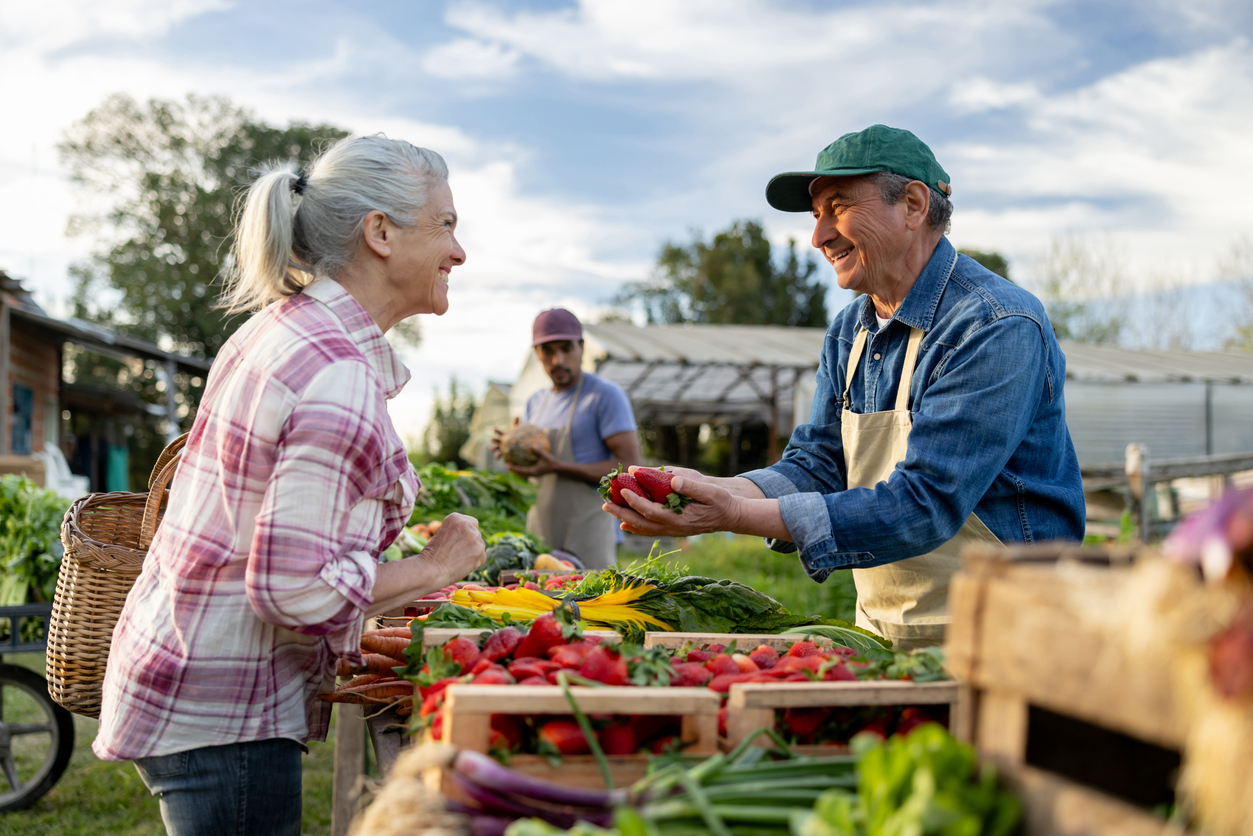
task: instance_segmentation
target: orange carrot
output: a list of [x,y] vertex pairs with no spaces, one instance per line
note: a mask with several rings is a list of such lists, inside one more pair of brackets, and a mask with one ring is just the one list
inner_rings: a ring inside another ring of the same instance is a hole
[[363,635],[361,642],[362,651],[381,654],[395,659],[404,657],[404,652],[411,642],[411,638],[384,636],[377,636]]
[[412,696],[414,687],[411,683],[393,680],[387,680],[372,683],[347,691],[340,689],[335,693],[340,694],[347,693],[376,698]]
[[375,682],[383,678],[378,674],[366,674],[355,677],[335,690],[342,691],[359,687]]
[[374,635],[388,637],[401,637],[412,640],[412,633],[410,627],[406,626],[392,627],[383,628],[376,630],[368,631],[363,635]]

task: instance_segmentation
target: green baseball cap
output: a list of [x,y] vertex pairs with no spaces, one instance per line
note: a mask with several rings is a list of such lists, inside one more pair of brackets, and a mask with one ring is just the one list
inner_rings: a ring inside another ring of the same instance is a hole
[[951,194],[950,178],[935,158],[930,148],[909,131],[877,124],[858,132],[845,134],[818,153],[814,171],[782,173],[773,177],[767,185],[766,199],[773,208],[791,212],[809,212],[812,208],[812,197],[808,189],[815,179],[824,176],[851,176],[887,171],[922,182],[945,195]]

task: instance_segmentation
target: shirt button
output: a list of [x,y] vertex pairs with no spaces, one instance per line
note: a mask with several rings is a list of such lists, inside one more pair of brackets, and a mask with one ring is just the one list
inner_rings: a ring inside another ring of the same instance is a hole
[[874,360],[879,360],[882,358],[881,357],[880,353],[876,353],[872,356]]

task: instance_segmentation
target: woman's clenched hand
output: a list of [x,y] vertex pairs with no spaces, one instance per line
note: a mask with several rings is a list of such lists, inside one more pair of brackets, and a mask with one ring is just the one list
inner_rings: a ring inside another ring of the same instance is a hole
[[442,524],[426,546],[415,559],[429,562],[438,577],[443,579],[437,588],[461,580],[481,566],[486,560],[484,541],[479,531],[477,519],[464,514],[452,513],[445,517]]

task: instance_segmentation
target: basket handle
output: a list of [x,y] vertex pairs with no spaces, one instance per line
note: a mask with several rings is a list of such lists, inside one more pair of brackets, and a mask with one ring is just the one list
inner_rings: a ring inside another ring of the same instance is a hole
[[139,547],[146,550],[150,546],[159,523],[159,513],[161,506],[167,495],[167,487],[181,459],[182,448],[186,442],[188,434],[183,434],[170,443],[162,453],[150,479],[149,489],[140,530]]
[[189,436],[189,433],[184,433],[173,440],[164,448],[153,468],[148,485],[151,490],[157,481],[160,474],[167,463],[184,447]]

